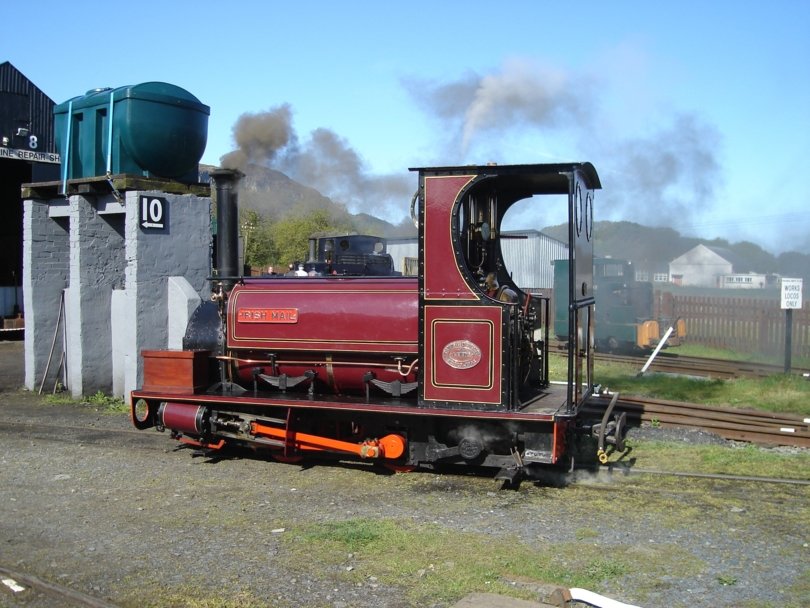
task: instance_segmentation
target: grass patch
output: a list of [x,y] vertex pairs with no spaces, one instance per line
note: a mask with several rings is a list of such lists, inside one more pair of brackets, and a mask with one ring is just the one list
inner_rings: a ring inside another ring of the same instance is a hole
[[[746,362],[780,365],[784,365],[784,352],[777,355],[761,353],[742,353],[728,349],[716,348],[706,346],[698,344],[687,344],[666,349],[667,354],[674,354],[683,356]],[[792,356],[791,361],[793,367],[804,369],[810,369],[810,358],[804,357]]]
[[196,608],[262,608],[288,606],[280,602],[269,604],[266,599],[262,599],[249,592],[241,591],[232,591],[226,598],[220,589],[216,593],[206,592],[206,586],[203,581],[196,584],[186,583],[169,587],[163,582],[142,579],[132,585],[138,591],[123,593],[123,600],[118,600],[123,608],[162,608],[171,607]]
[[[200,588],[191,586],[185,593],[175,589],[169,590],[147,597],[140,594],[131,600],[126,599],[124,606],[135,608],[162,608],[180,606],[187,608],[268,608],[267,600],[262,600],[250,594],[244,593],[237,593],[232,597],[226,598],[210,597],[200,597]],[[152,596],[158,599],[151,599]]]
[[53,394],[46,395],[44,399],[45,403],[52,405],[88,405],[93,406],[100,411],[110,413],[125,413],[129,412],[129,407],[123,399],[107,395],[101,391],[97,391],[94,395],[86,396],[79,399],[74,399],[68,392],[60,392]]
[[315,527],[303,533],[303,538],[309,542],[322,543],[338,546],[345,551],[356,552],[382,539],[386,531],[383,527],[367,520],[351,520],[332,524],[327,527]]
[[[637,378],[638,367],[631,365],[599,361],[595,365],[595,380],[602,385],[623,394],[702,404],[753,409],[806,416],[810,415],[810,382],[798,375],[777,374],[764,378],[740,378],[727,380],[694,378],[656,374],[649,374]],[[565,380],[567,372],[565,357],[555,356],[550,358],[550,377],[554,380]]]
[[810,480],[810,452],[789,453],[761,448],[750,444],[738,447],[731,447],[724,445],[699,445],[634,439],[630,437],[628,444],[630,451],[628,456],[633,459],[634,466],[644,469],[657,469],[678,472],[690,472],[806,480]]
[[595,373],[599,381],[613,390],[626,394],[702,404],[754,409],[805,416],[810,415],[810,382],[800,376],[779,374],[763,378],[740,378],[727,380],[713,379],[697,379],[688,377],[651,374],[639,377],[627,373],[626,366],[602,364]]
[[[651,560],[648,547],[641,552],[631,547],[610,547],[610,557],[606,557],[605,548],[591,542],[566,543],[533,547],[512,539],[495,538],[489,535],[458,532],[431,525],[389,520],[355,519],[337,523],[313,523],[294,530],[284,539],[288,566],[303,572],[331,572],[332,577],[359,583],[372,577],[384,584],[402,589],[412,604],[452,602],[471,592],[489,592],[530,599],[531,594],[510,584],[515,578],[552,584],[599,589],[601,584],[641,568],[659,570],[662,575],[673,568],[682,569],[682,563],[695,568],[694,558],[685,556],[676,546],[655,548],[655,558]],[[313,560],[322,562],[313,569]]]
[[[810,605],[810,569],[806,569],[797,579],[793,586],[791,587],[790,591],[797,596],[798,600],[803,603],[801,605],[806,606]],[[800,604],[796,604],[797,607]]]
[[575,531],[576,540],[583,540],[594,539],[599,537],[599,532],[591,528],[581,528]]

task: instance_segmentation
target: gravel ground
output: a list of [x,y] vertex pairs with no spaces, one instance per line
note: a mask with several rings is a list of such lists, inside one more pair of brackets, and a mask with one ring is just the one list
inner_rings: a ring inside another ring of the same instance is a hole
[[[744,484],[706,480],[669,482],[640,477],[601,479],[562,488],[523,483],[517,491],[501,491],[492,479],[429,473],[382,475],[365,466],[339,465],[299,466],[243,455],[213,460],[176,447],[166,434],[133,431],[126,416],[100,413],[88,406],[51,405],[21,390],[21,344],[0,343],[0,567],[42,578],[122,606],[184,606],[183,594],[233,599],[233,603],[194,604],[216,606],[243,605],[239,598],[250,598],[254,605],[395,608],[417,605],[444,607],[453,602],[414,600],[409,585],[391,588],[374,575],[358,576],[364,565],[348,553],[343,563],[326,563],[313,557],[311,569],[294,562],[287,536],[302,525],[362,518],[395,520],[461,535],[485,535],[538,547],[599,548],[608,560],[614,553],[647,565],[608,579],[595,591],[641,606],[801,606],[810,601],[808,559],[808,488]],[[433,567],[428,554],[424,566],[413,573],[413,588]],[[704,434],[679,433],[679,440],[719,441]],[[545,581],[514,580],[510,584],[530,591]],[[17,606],[7,593],[0,592],[0,606]],[[59,434],[44,425],[62,425]]]

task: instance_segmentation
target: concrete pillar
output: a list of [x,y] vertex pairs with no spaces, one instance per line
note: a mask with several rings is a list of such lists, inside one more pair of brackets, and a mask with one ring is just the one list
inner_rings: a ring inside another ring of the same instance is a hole
[[[191,195],[175,195],[158,192],[131,191],[126,193],[126,257],[124,318],[120,320],[124,329],[118,337],[125,342],[121,350],[126,354],[123,397],[128,400],[129,393],[143,383],[143,368],[140,354],[143,349],[165,349],[169,347],[169,277],[184,277],[191,287],[188,297],[192,301],[198,297],[210,299],[210,288],[207,279],[210,275],[212,243],[210,221],[210,198]],[[157,197],[163,200],[165,228],[145,227],[140,219],[143,196],[148,200]]]
[[113,289],[123,286],[126,263],[124,241],[125,208],[111,194],[103,195],[73,195],[69,197],[70,219],[70,288],[66,299],[68,324],[67,343],[68,359],[68,387],[74,399],[101,391],[107,395],[112,392],[113,382],[111,313]]
[[[43,383],[43,377],[47,366],[48,374],[43,390],[53,391],[55,381],[60,381],[59,366],[62,356],[62,342],[63,316],[58,328],[57,323],[60,317],[60,306],[63,290],[67,287],[69,278],[69,217],[67,203],[64,199],[50,200],[29,199],[24,201],[23,234],[23,298],[26,317],[24,352],[25,360],[25,387],[29,390],[38,390]],[[51,365],[47,365],[51,353]]]

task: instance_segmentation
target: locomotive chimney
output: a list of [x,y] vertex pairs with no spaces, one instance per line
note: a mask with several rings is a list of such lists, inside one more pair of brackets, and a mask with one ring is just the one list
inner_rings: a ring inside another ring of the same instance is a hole
[[[215,182],[217,224],[216,255],[216,276],[232,279],[242,274],[239,268],[238,243],[238,182],[244,174],[237,170],[227,169],[219,169],[209,173]],[[226,289],[232,287],[235,280],[223,281],[223,285]]]

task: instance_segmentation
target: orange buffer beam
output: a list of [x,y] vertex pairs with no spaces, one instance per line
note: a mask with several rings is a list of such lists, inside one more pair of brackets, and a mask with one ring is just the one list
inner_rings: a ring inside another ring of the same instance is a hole
[[258,435],[277,439],[294,444],[296,448],[303,450],[311,450],[334,451],[354,454],[364,458],[375,458],[396,459],[403,455],[405,450],[405,440],[402,436],[394,434],[387,435],[380,439],[368,440],[360,444],[278,428],[252,421],[250,434]]

